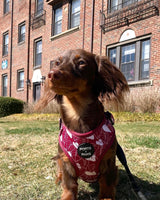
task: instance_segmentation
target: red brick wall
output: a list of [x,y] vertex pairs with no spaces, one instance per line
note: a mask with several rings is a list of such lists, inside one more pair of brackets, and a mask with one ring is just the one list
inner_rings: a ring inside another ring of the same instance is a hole
[[[65,50],[78,48],[82,48],[84,44],[84,49],[91,51],[92,13],[92,0],[81,0],[80,23],[79,29],[73,30],[66,33],[68,26],[68,11],[69,5],[67,0],[63,1],[63,5],[62,9],[63,11],[62,28],[63,34],[59,37],[51,38],[52,10],[52,6],[48,5],[45,0],[44,1],[44,10],[46,10],[46,18],[45,25],[33,30],[31,26],[30,39],[30,49],[29,74],[29,78],[32,82],[33,72],[33,62],[34,56],[33,52],[34,46],[34,40],[42,36],[42,67],[40,68],[42,76],[46,76],[50,68],[50,61],[54,59]],[[27,100],[27,93],[26,82],[24,85],[24,90],[17,91],[17,70],[24,69],[25,83],[27,78],[27,52],[28,44],[29,4],[29,0],[22,0],[20,1],[14,1],[13,35],[13,46],[12,69],[12,84],[11,86],[12,90],[11,97],[19,98],[25,101]],[[159,47],[160,39],[160,16],[156,16],[145,20],[118,29],[102,34],[102,54],[106,56],[106,46],[114,43],[118,43],[121,36],[124,31],[129,28],[135,31],[136,37],[142,36],[146,34],[152,33],[151,42],[150,79],[154,79],[154,85],[160,85],[160,45]],[[8,97],[9,95],[9,69],[10,63],[11,19],[11,5],[12,1],[10,1],[10,11],[7,15],[3,16],[3,9],[0,9],[0,25],[1,29],[0,40],[0,46],[2,46],[2,39],[4,31],[9,31],[9,53],[7,57],[2,57],[2,48],[0,48],[0,65],[4,59],[8,59],[8,68],[3,70],[0,66],[0,72],[1,78],[3,74],[8,73]],[[99,11],[102,10],[102,0],[100,1],[95,1],[94,29],[93,40],[93,52],[100,55],[101,49],[101,30],[99,24]],[[22,44],[18,44],[18,24],[24,21],[26,25],[26,29],[25,42]],[[31,88],[29,90],[29,102],[33,102],[33,84],[31,84]],[[35,10],[35,1],[31,0],[31,14],[33,14]],[[0,96],[2,93],[2,81],[0,81]],[[3,8],[3,1],[0,2],[0,7]],[[107,6],[107,1],[105,0],[103,5]],[[86,9],[84,13],[84,11],[84,5]],[[43,85],[42,88],[42,94],[43,92]]]
[[[160,40],[160,16],[156,16],[131,24],[128,25],[130,26],[125,26],[108,32],[105,34],[103,34],[103,46],[102,44],[103,50],[102,49],[103,54],[106,54],[106,46],[116,43],[119,43],[120,38],[124,31],[128,30],[126,29],[131,29],[134,31],[137,38],[149,34],[151,34],[151,44],[150,63],[150,79],[153,80],[153,86],[160,86],[160,61],[159,63],[160,57],[160,44],[159,46]],[[106,6],[105,8],[107,8],[107,3]]]

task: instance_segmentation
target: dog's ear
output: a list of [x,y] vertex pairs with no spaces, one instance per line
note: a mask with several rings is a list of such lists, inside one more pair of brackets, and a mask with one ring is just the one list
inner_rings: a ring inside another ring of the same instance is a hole
[[120,101],[123,99],[123,95],[127,90],[128,92],[129,88],[126,79],[120,70],[109,61],[107,57],[103,56],[96,56],[95,54],[95,60],[97,64],[98,68],[97,78],[96,79],[97,84],[97,89],[99,93],[103,97],[105,96],[107,99],[112,101],[113,100]]
[[45,81],[44,87],[44,91],[43,95],[40,99],[36,104],[34,108],[34,111],[39,111],[46,107],[50,101],[52,101],[55,97],[56,99],[56,95],[53,90],[50,89],[50,83],[48,77]]

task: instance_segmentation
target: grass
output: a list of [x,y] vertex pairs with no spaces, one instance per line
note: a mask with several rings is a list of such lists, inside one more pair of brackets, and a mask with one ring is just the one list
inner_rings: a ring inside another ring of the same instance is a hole
[[[60,186],[55,185],[56,164],[51,158],[57,154],[57,142],[59,129],[58,126],[58,115],[36,114],[31,115],[23,114],[0,118],[0,200],[58,200],[60,197],[61,190]],[[160,199],[160,161],[159,157],[160,153],[160,125],[159,121],[152,121],[151,118],[145,116],[146,120],[137,121],[137,118],[127,114],[122,114],[122,116],[127,115],[127,120],[121,119],[119,115],[115,126],[118,140],[125,152],[129,166],[136,180],[141,187],[143,192],[148,200],[156,200]],[[117,159],[117,164],[119,168],[119,183],[117,187],[117,200],[134,200],[138,199],[133,192],[125,171],[123,167]],[[98,184],[87,184],[80,180],[79,183],[79,189],[78,200],[95,200],[98,193]]]

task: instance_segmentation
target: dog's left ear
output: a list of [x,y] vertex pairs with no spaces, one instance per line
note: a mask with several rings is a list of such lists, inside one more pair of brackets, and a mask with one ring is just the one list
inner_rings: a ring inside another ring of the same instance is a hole
[[101,96],[105,96],[104,95],[110,100],[114,99],[116,98],[119,102],[123,98],[123,94],[127,91],[129,90],[129,88],[126,79],[120,70],[109,61],[107,57],[103,56],[96,56],[95,54],[95,60],[97,64],[98,68],[98,74],[96,78],[96,86],[98,91]]

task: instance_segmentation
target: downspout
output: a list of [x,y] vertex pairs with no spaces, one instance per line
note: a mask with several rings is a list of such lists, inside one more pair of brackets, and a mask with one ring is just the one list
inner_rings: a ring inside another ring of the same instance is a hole
[[86,13],[86,0],[84,0],[84,11],[83,24],[83,38],[82,45],[82,49],[84,49],[84,45],[85,35],[85,27]]
[[[102,42],[103,32],[101,27],[101,31],[100,42],[100,55],[102,55]],[[102,0],[102,14],[104,10],[104,0]],[[100,21],[100,23],[101,23],[101,22]]]
[[[29,77],[29,71],[30,63],[29,65],[30,61],[30,33],[31,19],[31,0],[29,0],[29,12],[28,27],[28,45],[27,60],[27,81],[28,83]],[[26,98],[27,104],[29,100],[29,87],[30,87],[27,83],[27,91]]]
[[13,48],[12,50],[13,44],[13,18],[14,4],[14,0],[12,0],[12,4],[11,19],[11,39],[10,54],[10,80],[9,95],[11,98],[12,94],[12,90],[11,92],[12,88],[12,60]]
[[93,48],[94,34],[94,20],[95,6],[95,0],[92,0],[92,16],[91,29],[91,43],[90,50],[93,54]]

